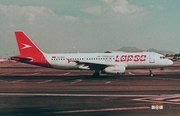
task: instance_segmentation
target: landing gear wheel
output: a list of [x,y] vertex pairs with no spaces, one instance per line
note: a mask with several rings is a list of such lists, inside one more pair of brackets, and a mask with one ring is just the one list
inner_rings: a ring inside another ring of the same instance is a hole
[[153,76],[154,76],[152,72],[152,69],[149,69],[150,73],[151,78]]
[[100,73],[99,75],[99,72],[95,72],[95,74],[94,72],[92,76],[95,77],[99,77]]

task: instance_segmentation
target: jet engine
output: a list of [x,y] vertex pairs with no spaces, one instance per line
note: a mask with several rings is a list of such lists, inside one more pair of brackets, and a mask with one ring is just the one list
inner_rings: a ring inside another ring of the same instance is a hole
[[109,66],[111,67],[106,67],[104,70],[105,73],[116,74],[120,74],[125,73],[125,68],[126,70],[125,66]]

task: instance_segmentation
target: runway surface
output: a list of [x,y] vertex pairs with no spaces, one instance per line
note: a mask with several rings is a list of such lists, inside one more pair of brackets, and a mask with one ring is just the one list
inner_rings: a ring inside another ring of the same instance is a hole
[[57,70],[35,67],[30,67],[26,65],[20,65],[15,63],[13,64],[8,64],[12,66],[12,67],[5,65],[6,66],[0,65],[0,115],[10,116],[27,115],[25,116],[40,115],[58,115],[67,116],[71,115],[84,116],[93,116],[91,115],[100,116],[145,116],[145,115],[150,116],[154,115],[161,116],[176,116],[180,115],[180,67],[170,67],[163,70],[157,69],[153,71],[155,75],[154,77],[148,77],[148,70],[128,70],[126,74],[122,76],[118,76],[100,75],[102,77],[94,78],[90,75],[94,72],[89,71],[85,71]]

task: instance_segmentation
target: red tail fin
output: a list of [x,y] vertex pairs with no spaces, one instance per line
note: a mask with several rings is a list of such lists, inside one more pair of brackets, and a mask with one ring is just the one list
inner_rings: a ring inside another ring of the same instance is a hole
[[18,45],[19,51],[21,56],[28,57],[37,58],[43,55],[43,54],[39,48],[35,45],[25,33],[21,31],[16,31],[15,34]]
[[[21,31],[15,31],[15,34],[19,50],[20,54],[21,55],[15,58],[19,58],[22,60],[18,60],[26,63],[34,64],[37,65],[46,66],[48,63],[45,57],[44,56],[43,52],[37,47],[25,33]],[[24,60],[24,59],[28,59],[29,60]],[[31,59],[33,60],[30,60]]]

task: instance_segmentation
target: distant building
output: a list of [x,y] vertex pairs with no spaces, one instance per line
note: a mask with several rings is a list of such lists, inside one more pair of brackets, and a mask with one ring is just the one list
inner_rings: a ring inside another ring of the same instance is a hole
[[173,55],[170,57],[174,57],[171,59],[174,61],[178,61],[179,63],[180,59],[180,53],[178,54]]

